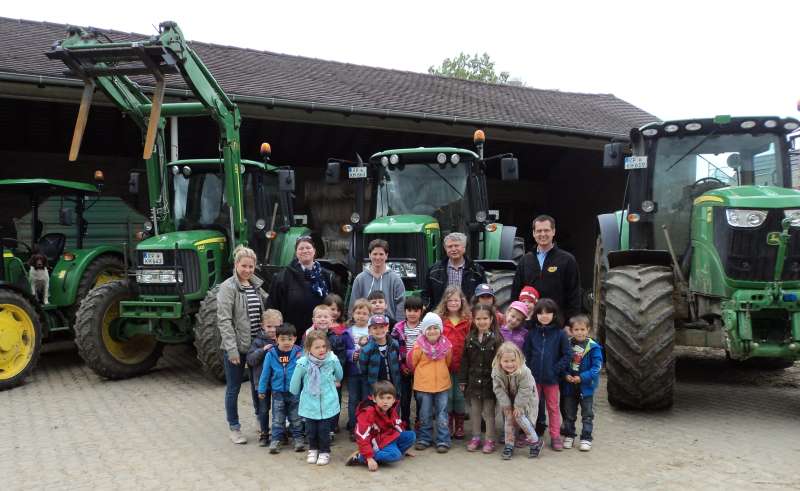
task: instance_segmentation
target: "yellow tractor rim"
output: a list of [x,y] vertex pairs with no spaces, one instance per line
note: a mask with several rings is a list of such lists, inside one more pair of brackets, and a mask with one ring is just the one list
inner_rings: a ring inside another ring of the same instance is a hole
[[104,284],[124,278],[121,274],[115,273],[111,271],[103,271],[95,277],[95,281],[94,285],[95,288]]
[[103,318],[102,327],[102,340],[105,347],[112,357],[121,363],[134,365],[140,363],[146,359],[153,351],[157,342],[155,338],[147,335],[138,335],[124,341],[118,341],[114,339],[111,334],[111,322],[119,317],[119,303],[117,302],[108,308]]
[[0,304],[0,380],[10,379],[22,372],[29,364],[34,353],[36,341],[36,335],[33,322],[25,310],[14,304]]

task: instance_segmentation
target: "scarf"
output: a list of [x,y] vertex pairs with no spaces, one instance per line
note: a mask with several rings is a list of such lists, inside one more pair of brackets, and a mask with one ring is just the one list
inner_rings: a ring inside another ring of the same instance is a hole
[[427,356],[433,360],[443,359],[452,348],[451,342],[442,334],[435,344],[431,344],[425,335],[422,332],[417,338],[416,342]]
[[313,265],[311,269],[302,269],[306,281],[310,282],[311,290],[312,294],[321,298],[324,298],[328,293],[328,288],[322,277],[321,267],[319,261],[314,261]]
[[321,395],[321,369],[327,358],[318,358],[308,352],[307,357],[309,364],[309,370],[308,387],[312,395],[317,396]]

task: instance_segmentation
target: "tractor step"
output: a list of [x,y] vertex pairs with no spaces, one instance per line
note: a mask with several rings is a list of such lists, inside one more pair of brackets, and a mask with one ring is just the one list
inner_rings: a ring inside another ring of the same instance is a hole
[[150,319],[180,319],[183,311],[181,302],[153,301],[144,301],[131,300],[129,301],[120,301],[120,318]]

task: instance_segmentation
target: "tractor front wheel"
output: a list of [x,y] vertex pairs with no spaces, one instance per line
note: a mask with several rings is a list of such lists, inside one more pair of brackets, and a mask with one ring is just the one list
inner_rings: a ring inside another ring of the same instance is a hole
[[0,390],[6,390],[22,384],[35,367],[41,350],[42,332],[40,320],[33,305],[23,296],[11,290],[0,290]]
[[217,293],[220,289],[218,284],[208,292],[201,304],[196,319],[194,334],[194,343],[197,353],[197,357],[201,364],[202,370],[207,377],[212,380],[224,382],[225,378],[221,347],[221,338],[217,323]]
[[92,370],[104,377],[112,379],[122,379],[136,376],[148,371],[156,364],[162,353],[163,346],[153,335],[141,334],[135,335],[127,339],[121,339],[117,334],[116,323],[120,322],[119,315],[119,301],[131,299],[133,295],[128,286],[127,282],[118,280],[109,282],[92,289],[82,302],[77,314],[74,327],[76,343],[81,357]]
[[81,302],[88,294],[91,289],[112,281],[124,279],[125,267],[123,260],[114,255],[108,254],[103,254],[92,261],[86,268],[81,276],[77,291],[75,302],[69,312],[69,316],[70,322],[74,325],[75,318]]

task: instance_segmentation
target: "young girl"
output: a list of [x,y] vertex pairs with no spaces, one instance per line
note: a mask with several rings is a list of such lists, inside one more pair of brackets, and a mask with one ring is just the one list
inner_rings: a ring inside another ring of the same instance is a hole
[[367,342],[369,337],[368,330],[368,323],[371,313],[371,307],[367,299],[357,299],[353,305],[347,331],[351,338],[346,351],[346,368],[348,395],[348,419],[347,428],[350,433],[350,440],[355,442],[354,430],[356,422],[356,410],[359,403],[370,394],[365,382],[365,377],[361,374],[358,363],[360,350]]
[[492,363],[492,380],[494,393],[504,416],[505,445],[502,454],[504,461],[512,458],[514,449],[515,429],[521,429],[527,437],[526,442],[529,446],[529,458],[537,458],[543,445],[533,426],[532,419],[537,412],[538,400],[535,380],[529,369],[525,364],[522,353],[514,343],[505,342],[500,345]]
[[[548,422],[552,449],[558,451],[563,450],[563,443],[560,436],[561,419],[559,405],[559,383],[561,375],[566,372],[571,353],[569,341],[563,329],[557,304],[552,299],[544,298],[536,303],[532,320],[533,326],[525,340],[523,351],[527,362],[537,382],[537,389],[539,397],[539,411],[536,427],[537,432],[543,434]],[[548,413],[545,417],[545,408]]]
[[481,452],[489,454],[495,450],[496,431],[495,426],[495,398],[491,381],[492,363],[497,349],[503,341],[498,328],[494,306],[477,304],[472,309],[472,326],[465,344],[459,376],[460,387],[470,402],[470,420],[472,427],[472,437],[467,446],[467,450],[471,452],[477,451],[481,444],[481,418],[485,421],[486,429],[486,438]]
[[[343,369],[346,365],[347,355],[347,350],[353,346],[352,339],[347,331],[347,327],[344,320],[343,301],[339,295],[334,293],[330,293],[322,300],[322,305],[328,306],[331,316],[331,321],[328,333],[331,349],[338,359]],[[339,433],[339,416],[338,412],[331,420],[331,428],[333,433]],[[343,383],[339,383],[337,387],[338,398],[341,406],[341,396]],[[333,441],[333,434],[331,438]]]
[[413,388],[416,393],[420,424],[416,446],[416,450],[423,450],[432,445],[433,417],[436,422],[436,445],[438,453],[446,453],[451,445],[451,436],[448,428],[447,407],[448,397],[452,383],[448,367],[451,363],[453,354],[451,342],[442,334],[443,327],[441,318],[436,313],[427,313],[423,319],[421,325],[422,334],[418,337],[413,349],[408,355],[408,364],[414,372]]
[[450,415],[450,426],[452,430],[452,436],[456,439],[464,439],[465,401],[464,394],[459,388],[456,378],[459,371],[465,342],[471,320],[471,314],[469,308],[469,304],[460,287],[456,285],[450,285],[445,290],[440,303],[434,312],[441,317],[444,327],[443,334],[452,344],[453,358],[450,368],[452,383],[450,396],[448,402],[448,408]]
[[336,383],[342,380],[343,373],[342,368],[337,358],[330,350],[327,334],[319,330],[309,330],[306,334],[304,346],[305,355],[298,361],[291,379],[290,392],[295,395],[300,395],[298,414],[305,419],[306,434],[309,445],[307,460],[308,464],[327,465],[330,461],[330,418],[339,413],[340,408],[336,390]]
[[505,341],[513,342],[518,348],[523,349],[524,344],[528,331],[524,327],[529,313],[525,303],[518,301],[513,301],[507,310],[506,315],[506,324],[499,330]]

